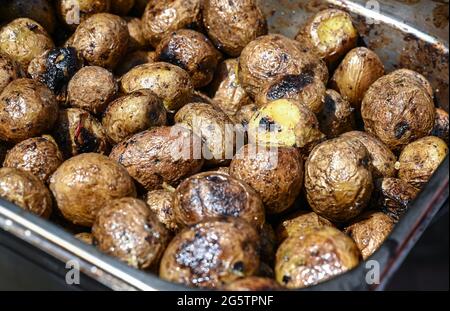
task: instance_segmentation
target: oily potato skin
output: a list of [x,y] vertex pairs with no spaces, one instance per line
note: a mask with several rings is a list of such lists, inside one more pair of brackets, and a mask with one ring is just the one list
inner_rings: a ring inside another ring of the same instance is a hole
[[277,282],[283,286],[289,288],[302,288],[314,285],[350,270],[359,264],[361,255],[354,241],[344,233],[333,227],[325,226],[325,227],[313,229],[302,237],[291,237],[285,240],[280,246],[276,254],[275,274]]
[[101,251],[115,257],[133,267],[140,269],[147,269],[156,266],[169,241],[169,233],[166,228],[162,225],[144,202],[135,198],[129,197],[125,197],[108,201],[105,206],[98,213],[92,228],[93,244]]
[[279,224],[276,230],[277,241],[280,243],[286,239],[292,237],[300,237],[315,229],[320,228],[326,226],[335,227],[330,221],[325,218],[320,216],[314,212],[306,211],[301,211],[295,213],[284,220]]
[[177,283],[181,283],[192,287],[219,288],[240,278],[256,274],[259,266],[258,243],[258,235],[256,230],[244,220],[230,217],[223,217],[208,220],[183,230],[171,241],[162,258],[160,266],[160,277],[165,280]]
[[12,21],[0,29],[0,53],[3,53],[7,55],[13,60],[20,64],[24,70],[27,68],[32,59],[40,55],[47,50],[54,47],[53,41],[43,27],[36,22],[28,18],[19,18]]
[[432,98],[424,86],[407,74],[401,74],[394,72],[379,79],[371,85],[364,97],[361,108],[361,112],[364,123],[365,130],[369,133],[375,135],[393,151],[400,151],[408,144],[422,137],[429,135],[433,128],[435,117],[435,108]]
[[24,17],[29,18],[35,21],[44,27],[49,33],[53,33],[55,26],[55,16],[51,0],[9,0],[5,1],[2,1],[2,9],[0,12],[0,20],[10,21],[20,17]]
[[8,152],[3,163],[3,167],[10,167],[24,170],[29,172],[39,178],[43,183],[48,184],[50,177],[57,168],[61,165],[64,160],[57,144],[51,137],[47,136],[36,137],[25,140],[17,144],[11,149]]
[[350,236],[355,242],[361,252],[363,259],[366,260],[380,247],[391,232],[394,226],[394,223],[392,219],[384,213],[371,211],[362,215],[347,227],[345,228],[344,232]]
[[326,91],[323,108],[317,116],[321,130],[329,139],[334,138],[346,132],[351,131],[356,128],[355,114],[355,110],[347,100],[343,99],[339,93],[330,89]]
[[173,204],[175,218],[180,226],[189,226],[200,222],[210,217],[229,216],[240,218],[245,220],[257,228],[262,228],[265,220],[264,207],[259,195],[249,186],[243,182],[228,175],[215,172],[204,172],[192,176],[181,182],[175,193]]
[[258,192],[264,204],[268,214],[278,214],[291,207],[297,197],[300,193],[303,183],[303,172],[304,174],[303,160],[298,150],[290,147],[281,147],[274,149],[265,148],[252,145],[246,145],[237,152],[230,165],[230,175],[245,182]]
[[343,138],[336,138],[322,143],[315,147],[309,156],[305,166],[305,187],[308,201],[313,211],[333,222],[346,222],[359,215],[369,202],[373,190],[372,171],[371,162],[369,153],[362,143],[355,140]]
[[179,228],[175,218],[173,204],[174,193],[165,189],[156,190],[150,191],[146,194],[144,200],[148,206],[156,216],[159,221],[171,232],[178,232]]
[[246,45],[260,36],[267,34],[268,30],[267,23],[263,14],[257,5],[256,0],[205,0],[203,6],[203,21],[208,35],[217,47],[225,53],[233,57],[239,56]]
[[0,94],[9,83],[18,78],[22,76],[22,72],[18,64],[5,54],[0,54]]
[[251,276],[250,277],[242,278],[235,281],[225,286],[223,290],[230,291],[266,291],[281,290],[282,287],[273,279],[265,277]]
[[428,136],[413,142],[405,147],[401,153],[397,165],[399,178],[418,188],[422,188],[429,180],[435,171],[448,154],[448,147],[442,139],[434,136]]
[[35,176],[28,172],[20,169],[3,167],[5,168],[0,168],[0,197],[15,204],[24,209],[44,218],[48,218],[52,211],[52,199],[49,191],[45,185]]
[[103,155],[95,153],[85,153],[71,158],[63,163],[55,172],[50,179],[50,188],[55,198],[59,210],[66,219],[75,224],[83,226],[92,226],[98,211],[109,201],[113,199],[125,197],[132,197],[136,196],[136,190],[132,179],[125,169],[107,157]]
[[56,0],[56,10],[60,21],[67,27],[72,30],[74,30],[78,27],[80,23],[84,21],[89,17],[97,13],[105,13],[110,11],[111,2],[116,0],[77,0],[78,6],[74,6],[74,0]]
[[110,158],[116,161],[125,167],[131,176],[142,186],[148,191],[155,190],[161,188],[162,184],[166,183],[172,186],[177,186],[179,182],[187,177],[200,171],[204,161],[199,157],[195,156],[195,150],[201,150],[201,143],[200,138],[187,129],[179,126],[166,127],[157,127],[134,135],[114,147],[111,151]]
[[440,108],[436,108],[435,124],[431,134],[433,135],[431,136],[436,136],[442,139],[446,142],[447,146],[449,143],[449,113],[444,110]]
[[0,95],[0,140],[11,142],[19,142],[28,138],[41,135],[52,128],[57,118],[58,110],[58,106],[54,94],[43,84],[34,80],[24,78],[20,78],[13,81],[6,87]]

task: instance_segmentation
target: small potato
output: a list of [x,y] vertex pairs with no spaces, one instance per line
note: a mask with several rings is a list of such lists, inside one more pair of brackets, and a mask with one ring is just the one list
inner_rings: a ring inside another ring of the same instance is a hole
[[432,136],[428,136],[413,142],[406,146],[401,153],[397,165],[399,178],[420,189],[427,183],[433,174],[448,154],[448,147],[442,139]]
[[58,112],[58,107],[55,96],[45,85],[37,81],[29,79],[21,78],[13,81],[6,87],[0,95],[0,139],[9,142],[19,142],[28,138],[38,136],[46,132],[52,128],[57,118]]
[[329,226],[325,226],[313,230],[301,237],[291,237],[285,240],[280,246],[277,252],[276,258],[275,273],[277,282],[287,288],[302,288],[314,285],[351,270],[359,264],[361,255],[355,242],[349,237],[337,229]]
[[23,74],[21,69],[19,65],[8,56],[5,54],[1,54],[0,52],[0,94],[6,87],[9,83],[16,79],[20,78]]
[[31,173],[40,179],[43,183],[48,184],[50,177],[62,163],[64,161],[62,153],[60,151],[58,146],[51,136],[45,136],[41,137],[36,137],[25,140],[19,143],[9,150],[3,163],[3,167],[10,167],[20,169]]
[[161,100],[155,95],[151,91],[142,89],[124,96],[117,99],[110,104],[104,113],[102,121],[103,126],[110,140],[115,144],[139,132],[158,126],[166,125],[167,121],[167,114]]
[[117,0],[55,0],[56,4],[55,4],[57,11],[58,16],[61,22],[70,29],[74,30],[78,27],[80,23],[84,21],[89,17],[97,13],[101,13],[110,12],[111,2],[115,2]]
[[433,128],[435,119],[435,109],[433,99],[423,84],[419,84],[418,80],[411,75],[401,71],[400,73],[396,72],[384,76],[373,83],[365,95],[361,107],[361,112],[365,128],[367,132],[375,135],[393,151],[400,151],[408,144],[422,137],[429,135]]
[[189,226],[200,222],[211,217],[228,216],[237,217],[245,220],[257,228],[261,229],[265,220],[264,206],[258,194],[249,186],[243,182],[228,175],[222,174],[215,172],[203,172],[190,177],[181,182],[175,193],[173,206],[177,223],[181,226]]
[[444,110],[440,108],[436,108],[435,124],[431,134],[432,136],[436,136],[440,138],[445,141],[448,146],[449,140],[449,113]]
[[209,37],[220,50],[233,57],[239,56],[246,45],[260,36],[267,34],[268,30],[266,19],[258,6],[257,1],[253,0],[205,0],[203,6],[203,21]]
[[162,258],[160,266],[160,277],[165,280],[194,287],[219,288],[240,278],[256,274],[259,266],[258,241],[258,235],[256,230],[246,222],[238,218],[230,217],[223,217],[216,219],[212,219],[185,229],[181,232],[171,241]]
[[250,145],[246,145],[237,152],[230,165],[230,175],[245,182],[257,191],[261,197],[268,214],[278,214],[290,208],[301,191],[303,183],[303,160],[298,150],[291,147],[282,147],[269,149],[261,146]]
[[204,162],[200,155],[201,151],[201,142],[200,138],[187,129],[180,126],[175,126],[158,127],[134,135],[114,147],[109,157],[116,161],[126,168],[132,177],[142,186],[148,191],[159,189],[165,183],[176,187],[180,181],[200,171]]
[[321,112],[317,115],[321,131],[329,138],[334,138],[346,132],[351,131],[356,127],[355,114],[355,109],[351,106],[349,102],[342,98],[342,96],[337,92],[331,89],[326,91],[324,102],[324,106]]
[[359,47],[350,51],[345,57],[336,70],[330,82],[333,88],[341,94],[343,98],[350,102],[353,107],[360,108],[364,95],[370,86],[377,80],[384,75],[384,66],[377,54],[369,49],[363,47]]
[[12,168],[0,168],[0,197],[15,204],[24,209],[44,218],[48,218],[52,211],[52,198],[48,189],[39,179],[30,173],[20,169]]
[[54,47],[53,41],[43,27],[36,22],[28,18],[19,18],[14,20],[0,29],[0,53],[5,54],[21,65],[23,69],[27,68],[32,59],[40,55],[46,51]]
[[306,211],[302,211],[293,214],[279,224],[276,230],[276,232],[278,243],[280,243],[286,239],[292,237],[300,237],[318,228],[326,226],[335,227],[330,221],[325,218],[320,216],[313,212]]
[[348,139],[356,139],[364,145],[368,151],[371,158],[371,162],[373,167],[373,178],[391,177],[395,177],[396,173],[395,165],[397,160],[397,158],[387,146],[377,138],[365,132],[357,131],[353,131],[345,133],[340,137],[344,137]]
[[122,76],[128,72],[135,67],[144,64],[149,63],[153,63],[155,58],[156,53],[153,51],[149,51],[137,50],[126,55],[122,60],[117,66],[115,70],[116,75]]
[[113,199],[125,197],[136,197],[136,192],[135,187],[132,179],[124,168],[105,156],[95,153],[86,153],[71,158],[63,163],[50,178],[50,188],[55,198],[59,210],[66,219],[75,224],[83,226],[90,226],[92,225],[99,210],[104,207],[107,202]]
[[167,1],[147,1],[148,3],[142,16],[143,30],[145,36],[149,43],[154,47],[167,35],[174,31],[185,28],[190,28],[197,29],[201,27],[201,0],[169,0]]
[[7,0],[1,2],[0,20],[11,21],[17,18],[25,17],[34,20],[45,28],[47,32],[52,33],[54,32],[56,22],[52,2],[51,0]]
[[125,93],[129,93],[141,89],[149,89],[159,97],[163,102],[165,107],[168,112],[175,112],[187,103],[192,94],[193,88],[192,80],[187,72],[177,66],[171,64],[161,62],[149,63],[137,66],[132,69],[121,78],[121,90]]
[[135,0],[111,0],[111,12],[120,16],[127,15],[131,9],[132,9],[135,4]]
[[93,245],[93,238],[91,233],[87,232],[80,232],[82,233],[75,234],[74,237],[87,244],[92,245]]
[[232,291],[268,291],[281,290],[281,287],[274,279],[262,277],[251,276],[251,277],[242,278],[235,281],[225,286],[223,290]]
[[394,226],[393,220],[385,214],[381,212],[369,212],[362,215],[355,221],[347,227],[345,228],[344,232],[350,236],[355,242],[361,252],[363,259],[366,260],[380,247],[391,232]]
[[[125,21],[126,19],[128,31],[130,36],[128,46],[128,51],[129,53],[137,50],[145,49],[148,45],[143,32],[141,19],[134,17],[124,17]],[[123,58],[127,60],[127,57]]]
[[417,188],[400,179],[394,178],[383,178],[375,181],[375,189],[371,204],[376,208],[382,211],[394,220],[394,222],[398,222],[401,217],[407,210],[410,204],[415,198],[419,192]]
[[373,190],[372,169],[370,155],[364,145],[357,140],[344,138],[336,138],[322,143],[315,147],[309,156],[305,168],[305,184],[307,199],[313,211],[333,222],[346,222],[358,216],[367,205],[370,199]]
[[129,197],[125,197],[109,201],[98,213],[92,228],[93,244],[101,251],[109,255],[113,256],[135,268],[142,269],[148,269],[156,266],[169,241],[169,233],[166,228],[162,225],[144,202],[135,198]]
[[120,17],[109,13],[99,13],[91,16],[81,23],[77,28],[73,36],[72,46],[77,49],[89,65],[103,67],[112,70],[117,64],[128,49],[129,35],[126,21]]
[[352,22],[351,16],[346,12],[336,9],[328,9],[319,12],[309,20],[306,24],[300,31],[296,38],[299,42],[304,40],[308,42],[315,48],[315,52],[330,65],[334,63],[342,57],[349,51],[357,45],[358,33]]
[[175,218],[173,204],[174,193],[170,191],[164,189],[162,190],[156,190],[150,191],[146,194],[145,198],[145,202],[156,216],[159,221],[171,232],[178,232],[179,228]]

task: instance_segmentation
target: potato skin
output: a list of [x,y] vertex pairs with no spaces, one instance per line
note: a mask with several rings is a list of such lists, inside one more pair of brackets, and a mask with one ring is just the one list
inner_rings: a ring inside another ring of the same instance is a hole
[[24,209],[44,218],[48,218],[52,211],[52,199],[49,191],[45,185],[35,176],[28,172],[20,169],[3,167],[5,168],[0,168],[0,197],[15,204]]
[[58,146],[51,136],[44,136],[42,137],[36,137],[25,140],[19,143],[9,150],[3,163],[3,167],[8,167],[15,168],[30,172],[41,180],[44,184],[48,184],[50,177],[57,168],[61,165],[64,160]]
[[248,277],[242,278],[224,286],[224,290],[229,291],[266,291],[281,290],[282,287],[273,279],[265,277],[252,276]]
[[289,147],[281,147],[274,149],[265,148],[253,145],[246,145],[237,152],[230,165],[230,175],[245,182],[257,191],[261,197],[268,214],[278,214],[291,207],[302,188],[303,182],[303,174],[304,170],[302,157],[297,149]]
[[127,26],[129,34],[128,53],[138,50],[145,49],[148,45],[142,30],[142,24],[141,19],[134,17],[123,17],[127,23]]
[[258,194],[249,186],[243,182],[228,175],[215,172],[204,172],[192,176],[182,181],[178,187],[175,193],[173,204],[176,222],[181,226],[189,226],[200,222],[210,217],[228,216],[237,217],[245,220],[257,228],[261,229],[265,220],[264,206]]
[[145,36],[149,43],[155,48],[158,44],[165,36],[174,31],[185,28],[190,28],[197,29],[201,27],[201,0],[169,0],[165,1],[149,1],[142,16],[143,30]]
[[173,203],[174,193],[164,189],[160,190],[156,190],[150,191],[146,194],[144,199],[146,203],[156,216],[159,221],[171,232],[176,232],[180,229],[176,222],[174,214]]
[[448,154],[448,147],[442,139],[434,136],[428,136],[413,142],[405,147],[401,153],[397,165],[399,178],[420,189],[427,183],[435,171]]
[[266,20],[263,14],[259,8],[255,0],[205,0],[203,6],[203,21],[209,37],[220,50],[233,57],[239,56],[246,45],[260,36],[267,34],[268,28]]
[[0,12],[0,20],[10,21],[20,17],[24,17],[29,18],[35,21],[44,27],[49,33],[53,33],[55,26],[55,16],[54,12],[53,7],[49,0],[10,0],[6,1],[2,1],[2,9]]
[[217,288],[222,288],[225,284],[230,283],[242,277],[255,275],[259,266],[258,245],[258,235],[256,230],[244,220],[232,217],[223,217],[208,220],[183,230],[171,241],[162,258],[160,266],[160,277],[168,281],[179,283],[194,287]]
[[329,138],[335,138],[344,133],[351,131],[356,127],[355,114],[355,109],[351,106],[349,102],[342,98],[342,96],[336,91],[330,89],[326,91],[324,102],[324,106],[321,112],[317,116],[321,131]]
[[64,217],[72,223],[83,226],[92,226],[98,211],[109,201],[113,199],[125,197],[132,197],[136,196],[136,190],[132,179],[125,169],[107,157],[103,155],[95,153],[88,153],[79,155],[73,157],[63,163],[50,178],[50,188],[56,200],[58,208]]
[[144,202],[135,198],[129,197],[125,197],[108,201],[104,208],[100,209],[98,213],[92,228],[93,244],[100,250],[105,253],[115,257],[135,268],[142,269],[148,269],[156,266],[169,241],[169,233],[166,228],[162,225]]
[[8,56],[5,54],[0,53],[0,94],[6,87],[9,83],[18,78],[20,78],[23,74],[21,69],[19,65]]
[[180,181],[187,177],[200,171],[203,164],[201,157],[197,157],[195,151],[200,150],[201,146],[200,138],[187,129],[179,126],[166,127],[158,127],[134,135],[114,147],[109,157],[125,167],[133,178],[148,191],[155,190],[161,188],[162,184],[166,183],[172,186],[177,186]]
[[354,241],[336,228],[327,226],[315,229],[301,237],[291,237],[287,239],[280,245],[276,256],[275,273],[277,282],[283,286],[289,288],[302,288],[314,285],[350,270],[358,265],[361,255]]
[[36,22],[28,18],[19,18],[12,21],[0,29],[0,52],[5,54],[21,65],[23,69],[27,68],[32,59],[40,55],[47,50],[54,47],[53,41],[43,27]]
[[120,17],[109,13],[99,13],[91,16],[81,23],[77,28],[73,36],[72,46],[78,50],[89,65],[102,67],[113,70],[127,50],[129,39],[129,34],[126,21]]
[[[111,2],[117,0],[78,0],[79,8],[79,13],[77,9],[73,4],[73,0],[56,0],[56,8],[59,19],[65,26],[72,30],[74,30],[78,27],[80,23],[84,21],[91,16],[97,13],[105,13],[110,11]],[[79,14],[79,19],[78,21],[77,14]]]
[[371,162],[369,153],[362,143],[358,141],[344,138],[336,138],[322,143],[315,147],[309,156],[305,166],[305,185],[308,202],[313,211],[333,222],[346,222],[359,215],[369,202],[373,190],[372,171]]
[[399,151],[408,144],[418,139],[428,135],[433,130],[435,115],[435,108],[432,98],[424,86],[418,83],[416,79],[407,74],[401,74],[394,72],[379,79],[369,88],[364,97],[361,108],[361,112],[365,128],[367,132],[375,135],[393,151]]
[[384,75],[384,66],[377,54],[369,49],[363,47],[359,47],[352,50],[348,53],[335,71],[330,83],[334,89],[340,93],[344,99],[348,100],[354,108],[360,108],[364,95],[370,86],[377,80]]
[[366,260],[381,246],[392,230],[394,226],[394,223],[392,219],[384,213],[371,211],[362,215],[345,229],[344,232],[350,236],[355,242],[361,252],[363,259]]
[[55,96],[45,85],[37,81],[24,78],[13,80],[0,95],[0,139],[9,142],[19,142],[28,138],[41,135],[51,129],[57,119],[58,107]]
[[283,242],[285,239],[293,237],[300,237],[315,229],[320,228],[326,226],[335,227],[330,221],[325,218],[320,216],[314,212],[306,211],[301,211],[293,214],[281,222],[278,226],[276,230],[276,234],[278,242],[279,243]]
[[448,146],[449,142],[449,113],[444,110],[440,108],[436,108],[435,124],[431,134],[432,136],[436,136],[440,138],[445,141]]

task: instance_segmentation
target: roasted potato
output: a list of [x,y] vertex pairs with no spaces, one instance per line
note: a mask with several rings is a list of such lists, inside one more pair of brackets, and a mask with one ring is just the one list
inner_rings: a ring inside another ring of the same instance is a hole
[[110,104],[104,113],[102,123],[107,135],[113,144],[118,143],[127,138],[135,134],[153,127],[166,125],[167,121],[167,114],[162,102],[155,94],[148,90],[143,89],[134,92],[117,99]]
[[268,214],[278,214],[290,208],[301,191],[303,184],[303,176],[304,170],[302,157],[297,149],[290,147],[267,148],[263,146],[246,145],[237,152],[230,165],[230,175],[245,182],[257,191],[261,197]]
[[411,143],[405,147],[401,153],[397,164],[398,174],[399,178],[418,188],[422,188],[429,180],[435,171],[448,154],[448,147],[442,139],[434,136],[427,136]]
[[0,94],[8,84],[14,80],[23,76],[23,74],[22,70],[19,65],[8,56],[5,54],[1,54],[0,52]]
[[146,38],[153,47],[156,47],[161,40],[167,35],[174,31],[185,28],[199,29],[201,26],[201,0],[169,0],[167,1],[147,1],[148,3],[142,16],[143,31]]
[[440,108],[436,108],[435,124],[431,134],[440,138],[445,141],[448,146],[449,143],[449,116],[448,112]]
[[54,9],[53,10],[52,0],[7,0],[1,2],[0,20],[11,21],[17,18],[25,17],[34,20],[45,28],[48,33],[53,33],[56,24]]
[[[128,33],[129,31],[128,53],[138,50],[146,49],[148,45],[144,35],[143,30],[141,19],[134,17],[124,17],[127,23]],[[123,61],[127,59],[127,57],[125,57],[121,60]]]
[[358,216],[367,205],[370,199],[373,189],[372,168],[370,154],[361,142],[357,140],[344,138],[336,138],[324,142],[315,147],[309,156],[305,166],[305,184],[307,199],[313,211],[333,222],[346,222]]
[[86,153],[71,158],[63,163],[50,178],[50,188],[55,198],[59,210],[66,219],[75,224],[83,226],[90,226],[92,225],[99,210],[104,207],[107,202],[113,199],[125,197],[132,197],[136,196],[136,190],[132,179],[125,169],[107,157],[103,155],[95,153]]
[[179,182],[189,176],[199,172],[203,164],[203,160],[201,157],[201,141],[199,137],[193,134],[191,130],[178,126],[170,127],[158,127],[134,135],[114,147],[109,157],[125,167],[133,178],[148,191],[159,189],[164,182],[173,186],[177,186]]
[[268,291],[281,290],[282,287],[273,279],[265,277],[250,276],[250,277],[241,278],[225,286],[223,290],[232,291]]
[[89,17],[97,13],[105,13],[110,11],[111,6],[111,2],[114,2],[118,0],[56,0],[56,10],[60,21],[71,30],[75,30],[79,25],[80,23],[84,21]]
[[267,23],[263,14],[257,5],[257,1],[253,0],[205,0],[203,6],[203,21],[209,37],[220,50],[233,57],[239,56],[246,45],[260,36],[267,34],[268,30]]
[[133,267],[140,269],[148,269],[156,266],[169,241],[169,231],[158,221],[156,217],[144,202],[135,198],[129,197],[125,197],[108,201],[104,207],[98,211],[97,215],[92,228],[93,244],[101,251],[115,257]]
[[42,26],[36,22],[28,18],[19,18],[12,21],[0,29],[0,53],[6,54],[8,56],[13,60],[20,64],[25,71],[32,59],[40,55],[46,51],[53,48],[54,44],[51,38]]
[[126,55],[122,60],[117,66],[115,70],[116,75],[122,76],[128,72],[135,67],[144,64],[149,63],[153,63],[155,58],[155,51],[149,51],[137,50]]
[[161,62],[149,63],[137,66],[132,69],[121,78],[121,90],[125,93],[129,93],[141,89],[148,89],[155,93],[163,102],[165,107],[168,112],[175,112],[187,103],[192,94],[193,88],[192,80],[187,72],[179,67],[171,64]]
[[12,168],[8,168],[0,168],[0,197],[15,204],[24,209],[44,218],[48,218],[52,211],[52,199],[49,191],[45,185],[35,176],[28,172],[20,169]]
[[335,71],[330,83],[333,88],[341,94],[343,98],[350,102],[352,106],[359,109],[365,93],[374,82],[384,75],[384,65],[376,53],[364,47],[359,47],[352,50],[348,53]]
[[364,214],[345,228],[344,232],[350,236],[355,242],[361,253],[364,260],[367,260],[382,244],[391,232],[394,226],[393,220],[387,215],[381,212],[376,212],[372,211]]
[[355,110],[347,100],[343,99],[339,93],[331,89],[326,91],[326,94],[324,100],[324,106],[321,112],[317,116],[321,130],[329,139],[337,137],[343,133],[351,131],[356,127],[355,114]]
[[173,204],[174,192],[164,189],[156,190],[150,191],[146,194],[144,199],[146,203],[152,211],[156,216],[159,221],[171,232],[178,232],[179,228],[175,218]]
[[256,230],[244,220],[232,217],[223,217],[216,219],[211,219],[183,230],[171,241],[162,258],[160,266],[160,277],[168,281],[179,283],[194,287],[219,288],[242,277],[255,275],[259,266],[258,241],[258,235]]
[[400,69],[393,71],[395,72],[390,73],[391,77],[401,78],[399,79],[405,78],[411,81],[411,80],[418,84],[420,86],[425,89],[425,90],[432,98],[434,97],[434,93],[433,88],[429,81],[421,74],[415,71],[402,68],[404,69]]
[[289,288],[304,288],[327,280],[354,268],[359,264],[361,255],[355,242],[349,237],[337,229],[327,226],[314,229],[301,237],[291,237],[286,239],[279,247],[276,255],[275,274],[277,282],[283,286]]
[[399,151],[413,141],[423,137],[429,135],[433,128],[435,117],[435,109],[433,99],[428,92],[424,84],[420,84],[418,79],[414,78],[411,74],[407,74],[403,71],[399,73],[397,72],[384,76],[371,85],[364,97],[361,108],[361,112],[365,128],[367,132],[375,135],[393,151]]
[[20,169],[31,173],[40,179],[43,183],[47,184],[51,176],[57,168],[61,165],[64,160],[58,146],[51,136],[44,136],[42,137],[38,137],[30,138],[19,143],[9,150],[3,163],[3,167],[8,167]]
[[175,192],[173,206],[176,221],[181,226],[189,226],[200,222],[211,217],[228,216],[237,217],[245,220],[257,228],[261,229],[265,221],[264,207],[262,202],[258,193],[245,183],[228,175],[215,172],[204,172],[192,176],[182,181]]
[[19,142],[28,138],[38,136],[48,131],[53,127],[58,115],[58,105],[55,97],[51,91],[43,84],[37,81],[29,79],[21,78],[13,81],[6,87],[0,95],[0,139],[9,142]]
[[111,12],[115,14],[123,16],[123,15],[127,15],[131,9],[132,9],[135,4],[135,0],[112,0],[111,3]]
[[301,211],[293,214],[281,222],[278,226],[276,230],[276,234],[278,243],[282,243],[285,239],[293,237],[300,237],[308,233],[313,230],[326,226],[335,227],[330,221],[325,218],[320,216],[314,212],[306,211]]
[[75,234],[74,237],[87,244],[92,245],[93,245],[93,237],[91,233],[87,232],[80,232],[82,233]]

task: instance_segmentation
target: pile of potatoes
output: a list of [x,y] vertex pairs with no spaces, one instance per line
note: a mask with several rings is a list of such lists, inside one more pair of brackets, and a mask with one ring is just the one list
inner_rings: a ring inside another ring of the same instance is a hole
[[295,39],[268,33],[267,21],[255,0],[75,1],[68,0],[10,1],[1,10],[0,23],[0,197],[63,227],[87,243],[133,267],[155,273],[165,280],[194,287],[235,290],[257,290],[308,287],[342,274],[371,256],[381,245],[448,153],[449,113],[434,106],[432,85],[421,74],[404,68],[387,74],[380,59],[373,51],[357,45],[359,35],[348,13],[335,9],[323,10],[304,23]]

